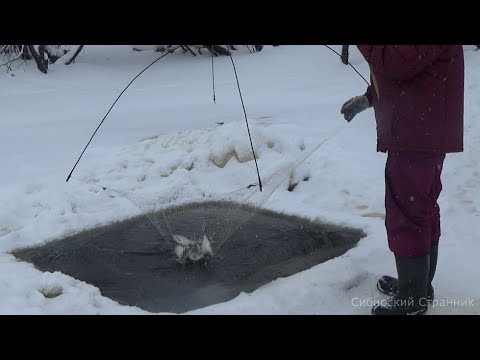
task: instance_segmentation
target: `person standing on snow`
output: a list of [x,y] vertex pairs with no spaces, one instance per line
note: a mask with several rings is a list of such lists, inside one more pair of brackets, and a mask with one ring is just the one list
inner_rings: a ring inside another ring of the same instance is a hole
[[377,151],[388,153],[385,169],[385,200],[386,216],[385,223],[389,247],[395,257],[398,279],[388,276],[380,277],[376,287],[383,293],[392,295],[385,306],[377,305],[371,311],[375,315],[423,314],[428,308],[428,302],[434,295],[432,284],[436,269],[440,234],[440,210],[437,201],[442,189],[441,174],[446,153],[463,152],[464,100],[464,58],[462,45],[356,45],[370,66],[372,84],[363,96],[357,96],[349,100],[342,106],[341,112],[349,123],[359,112],[373,106],[377,125]]

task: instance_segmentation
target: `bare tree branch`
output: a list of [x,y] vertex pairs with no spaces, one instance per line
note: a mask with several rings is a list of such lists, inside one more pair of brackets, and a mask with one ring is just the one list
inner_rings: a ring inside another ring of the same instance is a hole
[[[18,59],[23,56],[25,45],[21,45],[21,48],[19,45],[18,55],[12,59],[2,64],[0,64],[0,68],[2,66],[7,66],[8,69],[11,70],[9,66],[10,64]],[[0,52],[3,52],[3,46],[2,49],[1,48]]]
[[69,65],[73,63],[78,55],[79,55],[82,50],[84,46],[85,45],[80,45],[77,49],[73,55],[65,64],[65,65]]

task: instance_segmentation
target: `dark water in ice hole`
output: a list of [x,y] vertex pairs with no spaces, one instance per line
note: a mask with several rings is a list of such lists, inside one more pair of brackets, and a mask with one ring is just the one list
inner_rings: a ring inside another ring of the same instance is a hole
[[19,259],[33,263],[41,271],[58,271],[98,287],[103,295],[125,305],[134,305],[151,312],[167,312],[180,313],[233,299],[241,292],[250,292],[280,277],[286,277],[343,254],[358,243],[365,235],[362,231],[308,220],[271,211],[232,203],[211,202],[191,204],[169,209],[165,213],[174,232],[188,237],[204,235],[198,233],[203,226],[207,234],[212,234],[233,225],[235,221],[228,222],[225,218],[236,219],[249,218],[220,248],[216,248],[215,238],[213,244],[214,257],[201,262],[184,265],[178,263],[173,256],[171,243],[167,242],[160,233],[144,215],[106,226],[82,232],[66,238],[50,242],[43,246],[19,250],[12,253]]

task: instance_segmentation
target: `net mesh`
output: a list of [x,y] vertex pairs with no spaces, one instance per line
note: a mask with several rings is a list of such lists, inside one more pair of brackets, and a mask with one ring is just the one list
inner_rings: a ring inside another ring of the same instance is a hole
[[[296,160],[280,168],[266,178],[262,178],[263,188],[261,192],[257,184],[248,184],[241,188],[231,192],[219,194],[196,185],[182,192],[141,194],[111,189],[104,189],[126,198],[138,207],[158,230],[180,262],[184,262],[188,260],[197,261],[208,256],[213,256],[229,239],[238,229],[256,214],[282,184],[287,188],[291,175],[295,169],[303,163],[329,139],[343,129],[341,128],[312,149]],[[220,208],[222,216],[220,220],[218,215]],[[187,208],[188,216],[184,215]],[[245,211],[238,211],[239,207]]]

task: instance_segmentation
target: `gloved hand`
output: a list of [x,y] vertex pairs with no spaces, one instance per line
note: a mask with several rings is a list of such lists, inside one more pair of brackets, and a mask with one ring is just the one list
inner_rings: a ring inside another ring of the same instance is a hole
[[341,114],[344,114],[344,118],[349,122],[355,117],[355,115],[361,112],[370,107],[370,105],[368,99],[365,95],[361,95],[363,96],[357,96],[352,98],[343,104],[343,105],[341,109]]

